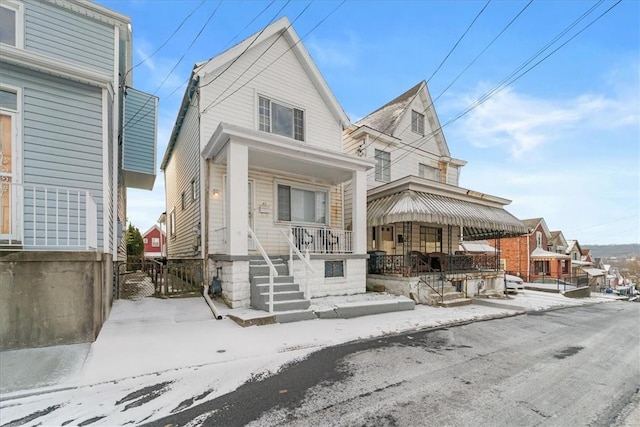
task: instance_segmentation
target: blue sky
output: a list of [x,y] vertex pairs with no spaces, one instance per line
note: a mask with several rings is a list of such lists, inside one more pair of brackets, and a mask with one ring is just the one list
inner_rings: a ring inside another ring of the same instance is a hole
[[[544,217],[551,230],[562,230],[566,239],[577,239],[581,244],[640,243],[640,1],[559,1],[535,0],[455,82],[451,83],[526,5],[528,1],[392,1],[265,1],[236,1],[102,0],[97,2],[131,17],[133,30],[134,64],[145,61],[133,71],[135,88],[159,95],[158,165],[163,155],[192,65],[216,55],[286,14],[351,120],[356,121],[423,80],[427,81],[441,124],[448,123],[503,80],[589,10],[585,18],[567,31],[529,66],[558,48],[552,55],[463,116],[443,127],[452,156],[469,162],[461,171],[460,186],[513,200],[507,209],[520,219]],[[164,208],[164,178],[159,170],[154,191],[129,190],[128,217],[142,232],[153,225]],[[148,58],[168,39],[188,14],[197,9],[162,49]],[[611,7],[610,11],[561,47],[564,43]],[[475,18],[465,37],[459,39]]]

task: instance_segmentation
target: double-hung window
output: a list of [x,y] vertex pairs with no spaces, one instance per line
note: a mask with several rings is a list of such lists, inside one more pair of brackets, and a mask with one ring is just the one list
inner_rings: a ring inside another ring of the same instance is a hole
[[301,141],[305,140],[304,110],[288,106],[261,96],[259,98],[259,130],[276,134],[292,138]]
[[383,182],[390,182],[390,154],[391,153],[376,149],[375,152],[375,158],[376,162],[375,169],[375,180]]
[[433,227],[424,226],[420,226],[420,250],[427,253],[432,252],[442,252],[442,229]]
[[0,43],[18,48],[23,48],[23,6],[20,2],[9,0],[3,0],[0,4]]
[[439,182],[441,181],[440,169],[435,167],[430,166],[425,164],[419,164],[419,175],[420,177]]
[[160,245],[160,239],[156,237],[153,237],[152,239],[151,246],[154,247],[159,247]]
[[278,184],[277,189],[278,211],[278,221],[296,222],[305,223],[327,224],[327,191],[321,190],[313,190],[300,188],[296,188],[290,185]]
[[411,115],[412,121],[411,125],[412,127],[412,132],[417,133],[421,135],[424,135],[424,115],[414,110],[412,110],[412,117]]

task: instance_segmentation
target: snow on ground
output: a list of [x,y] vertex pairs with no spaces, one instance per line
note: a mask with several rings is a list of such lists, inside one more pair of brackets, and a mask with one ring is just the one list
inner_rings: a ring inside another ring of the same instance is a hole
[[[215,320],[203,298],[191,298],[166,300],[150,298],[134,301],[119,300],[114,303],[111,314],[77,376],[62,379],[55,389],[31,390],[29,394],[14,393],[1,396],[2,424],[22,418],[39,411],[49,412],[28,422],[23,425],[60,425],[67,422],[75,425],[96,418],[95,425],[119,425],[149,421],[230,392],[248,380],[276,372],[284,365],[308,356],[312,352],[322,348],[355,340],[456,323],[511,315],[521,310],[539,310],[563,306],[581,305],[609,300],[602,298],[569,299],[561,295],[526,290],[506,299],[498,299],[501,305],[513,305],[512,309],[474,304],[455,308],[442,308],[419,305],[412,311],[402,311],[349,319],[319,319],[293,323],[243,327],[228,319]],[[325,307],[340,303],[355,303],[356,297],[314,300],[313,306]],[[376,302],[381,296],[364,296],[368,301]],[[222,313],[227,314],[233,311],[219,304]]]

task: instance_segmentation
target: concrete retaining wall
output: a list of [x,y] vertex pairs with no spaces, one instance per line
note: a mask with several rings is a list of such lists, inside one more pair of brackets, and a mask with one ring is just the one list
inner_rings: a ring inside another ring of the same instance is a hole
[[583,298],[590,297],[591,295],[591,290],[588,286],[586,287],[581,287],[574,289],[565,291],[564,294],[565,297],[574,298]]
[[87,342],[94,341],[109,314],[112,303],[113,262],[110,255],[92,252],[0,252],[0,349],[26,348]]

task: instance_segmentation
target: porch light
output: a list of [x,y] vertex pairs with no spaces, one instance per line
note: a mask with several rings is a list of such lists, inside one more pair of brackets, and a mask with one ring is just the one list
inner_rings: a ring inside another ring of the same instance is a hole
[[213,197],[216,198],[219,196],[219,190],[217,188],[213,188],[211,192]]

